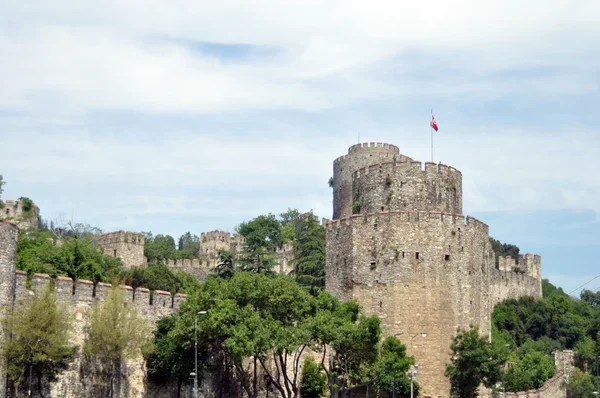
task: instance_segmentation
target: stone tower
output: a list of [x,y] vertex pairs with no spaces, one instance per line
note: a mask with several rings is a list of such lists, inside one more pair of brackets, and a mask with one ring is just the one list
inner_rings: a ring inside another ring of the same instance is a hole
[[98,237],[98,244],[106,255],[120,258],[126,268],[147,266],[147,260],[144,256],[144,235],[140,233],[124,231],[118,231],[110,233],[103,234]]
[[0,220],[8,220],[14,222],[21,229],[38,229],[38,222],[40,211],[38,206],[34,204],[31,205],[31,209],[24,211],[25,205],[23,201],[6,200],[4,208],[0,209]]
[[502,259],[502,269],[495,266],[495,257],[489,239],[487,225],[473,218],[462,216],[462,174],[456,169],[442,164],[422,163],[400,154],[398,147],[389,144],[371,143],[351,146],[347,154],[334,161],[334,219],[327,224],[327,261],[326,284],[328,290],[343,300],[357,299],[366,314],[380,316],[384,337],[402,332],[400,338],[419,365],[418,379],[423,396],[440,397],[449,396],[450,384],[444,374],[445,364],[449,362],[450,345],[457,328],[475,324],[485,334],[490,334],[490,317],[494,304],[508,297],[541,296],[541,262],[539,256],[526,255],[519,259],[519,272],[515,272],[509,260]]
[[[0,321],[5,319],[6,315],[13,305],[15,294],[15,277],[16,265],[17,243],[18,230],[16,225],[7,221],[0,221]],[[6,369],[4,368],[2,358],[0,358],[0,397],[6,396],[6,387],[7,383],[6,374]],[[6,332],[0,323],[0,347],[3,346],[6,338]]]

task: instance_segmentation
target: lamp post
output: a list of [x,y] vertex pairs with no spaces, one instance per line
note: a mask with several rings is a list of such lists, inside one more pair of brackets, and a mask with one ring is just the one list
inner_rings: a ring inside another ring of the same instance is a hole
[[410,394],[411,398],[413,398],[413,379],[417,374],[418,366],[416,363],[414,366],[414,369],[408,371],[407,373],[410,377],[411,384],[410,385]]
[[194,383],[194,398],[198,398],[198,367],[197,346],[198,342],[197,335],[197,323],[198,315],[206,315],[208,311],[198,311],[195,316],[194,322],[195,344],[195,362]]
[[[413,369],[408,371],[407,373],[410,377],[411,382],[410,386],[411,390],[411,398],[413,398],[413,379],[417,374],[418,366],[419,365],[415,364]],[[411,342],[415,337],[420,336],[424,338],[427,337],[427,332],[421,332],[416,334],[410,338]],[[394,374],[394,380],[393,397],[396,398],[396,393],[395,372]],[[404,334],[403,330],[402,332],[395,333],[394,336],[398,336]]]
[[[503,394],[503,398],[506,398],[505,385],[505,380],[506,364],[506,360],[503,365],[502,376],[502,382]],[[510,344],[504,344],[504,347],[510,347]]]

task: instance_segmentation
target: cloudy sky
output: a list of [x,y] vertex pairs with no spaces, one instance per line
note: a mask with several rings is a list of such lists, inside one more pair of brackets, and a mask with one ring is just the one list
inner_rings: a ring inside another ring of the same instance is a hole
[[[490,235],[543,257],[543,275],[569,292],[599,273],[598,260],[600,249],[600,180],[597,163],[600,156],[600,4],[597,0],[368,2],[362,1],[269,0],[208,2],[133,0],[94,2],[5,0],[0,13],[0,171],[7,183],[3,199],[31,196],[41,209],[43,218],[54,219],[62,213],[108,231],[121,229],[178,235],[218,229],[231,230],[240,222],[268,212],[278,214],[291,207],[331,218],[333,196],[326,182],[332,174],[332,161],[359,140],[395,143],[408,156],[426,161],[430,158],[429,118],[432,107],[441,130],[434,137],[434,160],[454,166],[463,172],[464,212],[490,224]],[[600,289],[600,278],[585,287]]]

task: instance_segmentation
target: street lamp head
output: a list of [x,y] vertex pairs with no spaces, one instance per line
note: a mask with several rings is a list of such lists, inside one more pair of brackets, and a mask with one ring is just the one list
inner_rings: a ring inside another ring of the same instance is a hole
[[398,336],[404,334],[404,331],[402,331],[395,333],[394,336]]

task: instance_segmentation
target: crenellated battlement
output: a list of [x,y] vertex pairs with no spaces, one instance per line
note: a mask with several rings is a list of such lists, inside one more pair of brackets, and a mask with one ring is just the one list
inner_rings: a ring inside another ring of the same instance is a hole
[[133,232],[120,230],[114,232],[102,234],[97,237],[97,241],[100,246],[113,244],[118,243],[125,243],[139,245],[144,245],[144,234],[142,233]]
[[[27,273],[18,269],[15,273],[16,283],[16,290],[15,294],[17,301],[21,298],[26,297],[36,290],[46,288],[53,281],[57,297],[74,305],[78,302],[89,302],[100,301],[104,299],[112,287],[111,284],[99,282],[95,284],[91,281],[87,280],[74,280],[70,278],[62,276],[58,276],[53,279],[48,274],[33,273],[31,277],[30,288],[27,288]],[[169,292],[157,290],[152,292],[145,288],[136,288],[126,285],[117,286],[125,292],[126,301],[134,303],[139,306],[147,307],[150,309],[154,307],[167,308],[169,313],[177,311],[181,302],[187,299],[187,295],[182,293],[172,294]],[[152,321],[156,321],[160,316],[168,315],[161,312],[160,314],[147,311],[141,315],[144,315]]]
[[370,223],[377,222],[393,224],[400,223],[438,223],[449,224],[460,227],[475,229],[486,233],[489,229],[488,225],[470,216],[464,216],[461,214],[450,214],[437,211],[424,212],[418,211],[385,211],[371,213],[354,215],[337,220],[332,220],[326,224],[327,231],[331,232],[341,228]]
[[24,201],[5,200],[5,207],[0,210],[0,220],[14,220],[14,222],[20,229],[38,229],[38,221],[40,210],[38,206],[33,203],[29,211],[24,211]]
[[146,266],[147,260],[144,255],[144,234],[140,233],[121,230],[100,235],[96,238],[96,242],[106,255],[120,258],[124,265],[129,268],[134,267],[141,267]]
[[201,243],[205,243],[211,241],[231,242],[231,233],[220,230],[212,230],[214,231],[205,232],[201,233]]
[[367,167],[360,168],[352,173],[352,179],[353,181],[362,177],[377,173],[394,173],[398,169],[408,169],[416,172],[420,172],[424,175],[436,174],[449,175],[456,174],[462,177],[462,173],[454,167],[439,163],[425,162],[425,168],[423,168],[423,162],[412,160],[405,158],[396,162],[384,162],[371,165]]

